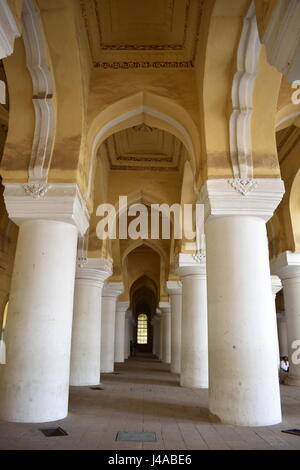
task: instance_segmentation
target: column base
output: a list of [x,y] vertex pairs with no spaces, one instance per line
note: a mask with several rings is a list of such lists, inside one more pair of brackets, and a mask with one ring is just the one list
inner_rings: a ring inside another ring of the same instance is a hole
[[282,423],[282,417],[280,416],[273,418],[269,420],[268,419],[254,420],[250,417],[244,416],[242,419],[227,415],[221,416],[217,414],[219,413],[212,411],[214,410],[209,409],[209,415],[214,418],[212,419],[216,422],[224,424],[238,426],[253,427],[270,426]]
[[203,382],[183,380],[181,378],[180,382],[180,386],[183,387],[197,389],[209,389],[208,382]]

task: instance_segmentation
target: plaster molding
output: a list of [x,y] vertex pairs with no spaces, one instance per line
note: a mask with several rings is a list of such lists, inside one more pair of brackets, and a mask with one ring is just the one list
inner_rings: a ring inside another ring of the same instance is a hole
[[116,314],[123,314],[125,315],[128,309],[130,304],[129,301],[117,301],[116,308]]
[[29,181],[46,181],[48,174],[53,148],[56,124],[56,111],[53,98],[54,90],[54,80],[51,68],[41,21],[38,10],[32,0],[24,0],[22,19],[23,23],[23,34],[26,56],[26,63],[32,79],[33,87],[33,101],[35,112],[35,128],[30,162],[29,167]]
[[106,281],[103,288],[102,293],[102,297],[113,297],[117,298],[120,294],[122,294],[124,290],[124,286],[123,282],[112,282]]
[[16,38],[21,36],[21,34],[15,20],[8,3],[7,0],[1,0],[0,5],[0,60],[12,54],[14,49],[14,42]]
[[285,76],[286,80],[290,83],[300,78],[300,43],[299,28],[300,6],[299,0],[277,0],[277,2],[270,20],[268,24],[262,40],[266,47],[268,62],[275,67]]
[[271,276],[271,280],[272,292],[275,297],[276,297],[276,295],[282,288],[282,283],[279,277],[277,276]]
[[284,283],[290,279],[297,279],[300,284],[300,252],[285,251],[281,253],[272,259],[270,263],[271,271],[273,275],[279,276]]
[[83,267],[77,264],[76,275],[76,280],[80,280],[85,282],[92,283],[98,287],[102,288],[106,279],[112,275],[112,263],[108,260],[104,258],[87,258]]
[[182,293],[182,285],[181,281],[167,281],[166,283],[166,287],[165,289],[168,294],[173,295],[178,295]]
[[34,198],[34,199],[38,199],[44,197],[50,186],[44,183],[28,183],[23,186],[26,194]]
[[229,179],[228,182],[233,188],[239,192],[244,196],[245,196],[257,187],[257,182],[255,179],[249,178],[245,178],[243,179],[239,178],[235,178],[233,179]]
[[159,301],[159,308],[161,312],[162,315],[169,314],[171,311],[170,303],[165,301],[161,301],[160,303]]
[[279,204],[285,192],[283,180],[277,178],[261,178],[255,180],[256,185],[252,184],[251,191],[245,195],[238,191],[225,179],[221,179],[207,180],[200,190],[198,202],[204,204],[205,208],[205,219],[214,216],[243,215],[259,217],[267,221],[272,217],[275,210]]
[[206,277],[206,259],[203,252],[202,256],[198,257],[193,254],[183,253],[178,253],[175,262],[176,267],[175,271],[181,278],[186,276],[197,275],[202,277]]
[[47,186],[47,192],[42,196],[36,197],[32,196],[31,190],[26,192],[27,185],[16,183],[5,183],[4,198],[9,218],[18,225],[20,225],[27,220],[41,219],[61,221],[69,223],[76,226],[82,237],[89,227],[89,215],[86,205],[76,184],[71,183],[67,184],[52,184]]
[[234,178],[252,178],[253,174],[251,127],[251,121],[253,109],[253,95],[255,80],[258,72],[259,64],[259,58],[261,47],[257,26],[255,6],[253,1],[244,20],[244,22],[237,54],[237,70],[234,76],[231,95],[233,111],[231,115],[229,124],[230,140],[230,152]]

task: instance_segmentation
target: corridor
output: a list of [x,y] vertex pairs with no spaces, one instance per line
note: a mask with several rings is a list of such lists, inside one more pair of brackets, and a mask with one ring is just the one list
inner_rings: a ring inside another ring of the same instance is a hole
[[[192,389],[179,387],[179,376],[169,373],[169,366],[160,362],[152,356],[144,354],[127,360],[124,364],[116,364],[115,373],[101,375],[102,390],[94,390],[89,387],[70,387],[69,414],[67,418],[56,422],[40,424],[19,424],[0,421],[0,449],[6,449],[99,450],[138,450],[142,449],[155,450],[190,450],[194,449],[209,450],[251,449],[256,450],[287,449],[300,449],[300,437],[280,432],[285,429],[300,428],[300,389],[292,386],[281,386],[283,421],[280,425],[261,427],[237,427],[216,423],[208,414],[208,391],[204,389]],[[116,437],[118,432],[156,432],[156,442],[117,442]],[[39,429],[57,426],[63,428],[69,435],[59,437],[45,437]]]

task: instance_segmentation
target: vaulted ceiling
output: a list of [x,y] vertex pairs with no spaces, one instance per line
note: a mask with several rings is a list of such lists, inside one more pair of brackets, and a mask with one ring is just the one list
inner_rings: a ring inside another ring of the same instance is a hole
[[197,44],[197,40],[203,0],[81,0],[81,9],[86,29],[94,66],[108,68],[173,67],[192,67],[195,56]]
[[163,171],[176,171],[181,169],[186,156],[186,151],[181,142],[173,135],[165,131],[142,124],[116,133],[108,138],[100,150],[100,154],[105,154],[108,160],[111,170],[140,170]]

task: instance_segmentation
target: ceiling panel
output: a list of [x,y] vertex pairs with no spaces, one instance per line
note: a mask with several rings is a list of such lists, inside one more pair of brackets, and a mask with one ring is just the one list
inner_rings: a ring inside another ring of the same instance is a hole
[[193,65],[202,10],[202,0],[81,0],[81,9],[84,20],[94,64],[95,67],[113,68],[150,67],[189,67]]

